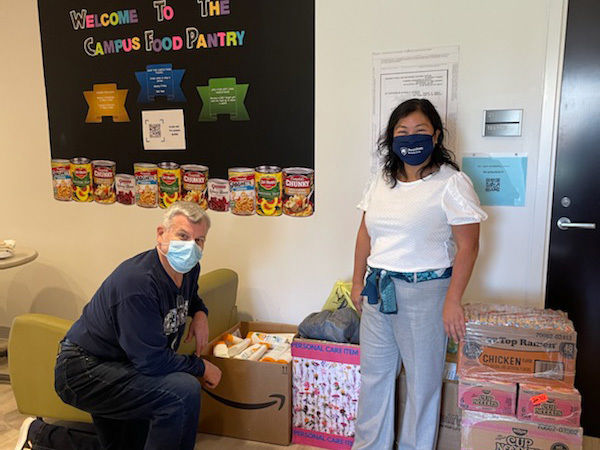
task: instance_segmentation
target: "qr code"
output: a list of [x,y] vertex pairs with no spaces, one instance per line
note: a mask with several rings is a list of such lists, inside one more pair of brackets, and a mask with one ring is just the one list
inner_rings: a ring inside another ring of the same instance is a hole
[[500,190],[500,178],[486,178],[486,184],[485,191],[488,192],[499,192]]
[[150,123],[149,126],[149,137],[152,138],[161,138],[161,125],[160,123],[156,123],[154,124]]

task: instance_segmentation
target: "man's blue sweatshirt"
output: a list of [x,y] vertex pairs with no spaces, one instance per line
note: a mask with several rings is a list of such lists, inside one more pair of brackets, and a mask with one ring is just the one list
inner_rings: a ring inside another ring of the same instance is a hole
[[196,265],[190,272],[184,274],[182,285],[178,288],[162,266],[156,248],[127,259],[115,269],[102,284],[84,309],[81,317],[76,321],[65,337],[99,359],[109,360],[130,361],[140,373],[151,376],[162,375],[174,372],[185,372],[198,376],[204,375],[204,362],[194,355],[180,355],[175,352],[183,335],[187,315],[193,316],[198,311],[209,312],[197,293],[200,266]]

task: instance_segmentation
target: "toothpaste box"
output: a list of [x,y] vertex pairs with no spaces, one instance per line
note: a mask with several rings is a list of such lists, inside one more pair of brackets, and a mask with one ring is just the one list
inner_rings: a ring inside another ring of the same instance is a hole
[[292,394],[293,400],[292,443],[330,449],[343,449],[350,450],[354,442],[355,424],[360,386],[360,347],[357,345],[298,338],[292,342]]
[[517,383],[494,381],[472,378],[462,378],[459,380],[458,401],[458,406],[462,409],[512,416],[515,416],[515,409],[517,401]]
[[539,385],[521,384],[519,387],[519,393],[517,411],[517,417],[521,420],[525,420],[542,423],[561,424],[576,427],[580,426],[581,406],[581,397],[577,389],[565,388],[553,388]]
[[583,434],[582,428],[560,425],[523,422],[517,419],[503,416],[463,410],[461,434],[461,450],[582,450]]

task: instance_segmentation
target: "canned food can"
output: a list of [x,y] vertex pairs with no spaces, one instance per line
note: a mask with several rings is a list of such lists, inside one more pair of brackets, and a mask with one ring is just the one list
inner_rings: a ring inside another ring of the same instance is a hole
[[181,170],[178,163],[171,162],[162,162],[158,164],[158,172],[157,170],[158,180],[159,206],[162,208],[167,208],[180,199],[181,185]]
[[218,211],[228,211],[230,202],[230,192],[229,181],[224,179],[217,179],[213,178],[208,180],[208,205],[211,210]]
[[116,196],[118,202],[125,205],[131,205],[135,204],[136,200],[135,190],[136,186],[135,176],[127,174],[116,174],[115,178],[115,182]]
[[183,200],[196,203],[200,205],[205,211],[208,207],[207,194],[207,184],[209,173],[208,167],[201,165],[187,164],[181,166],[182,186],[181,196]]
[[314,170],[309,168],[295,167],[283,169],[284,186],[283,189],[283,213],[290,216],[299,217],[304,217],[312,215],[314,211]]
[[92,165],[90,159],[81,157],[77,157],[70,160],[70,173],[73,186],[73,192],[72,199],[78,202],[89,202],[93,201],[92,188]]
[[238,215],[252,215],[255,211],[255,181],[254,168],[236,167],[228,170],[230,189],[231,213]]
[[67,159],[51,159],[51,167],[53,183],[53,190],[55,200],[68,201],[72,200],[73,188],[70,170],[70,161]]
[[158,195],[157,166],[156,164],[148,163],[134,163],[134,170],[136,186],[136,204],[141,207],[153,208],[157,207]]
[[282,214],[282,169],[277,166],[260,166],[255,169],[256,199],[256,211],[258,215],[269,216],[278,216]]
[[104,204],[110,204],[116,202],[116,196],[114,188],[116,163],[114,161],[102,160],[92,160],[93,176],[93,197],[96,202]]

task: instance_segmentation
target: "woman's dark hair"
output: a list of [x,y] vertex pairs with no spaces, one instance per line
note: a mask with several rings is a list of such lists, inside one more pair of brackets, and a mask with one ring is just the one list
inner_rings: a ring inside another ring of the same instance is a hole
[[394,188],[396,184],[398,175],[406,176],[404,165],[402,161],[392,150],[392,145],[394,137],[394,129],[399,120],[404,118],[414,112],[418,111],[424,114],[429,120],[433,126],[434,132],[439,131],[439,135],[432,154],[430,161],[427,165],[420,169],[419,176],[428,168],[438,168],[445,163],[454,167],[455,169],[460,170],[454,159],[454,154],[448,149],[444,147],[444,129],[440,116],[431,102],[426,99],[418,99],[414,98],[403,102],[394,109],[390,116],[386,130],[381,136],[378,142],[378,150],[384,159],[383,174],[386,181]]

